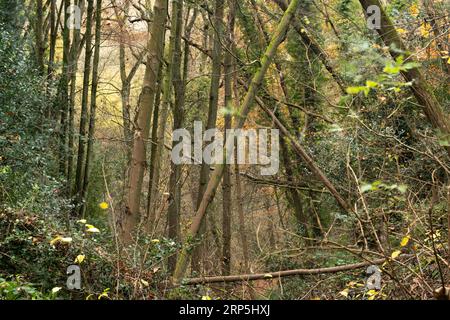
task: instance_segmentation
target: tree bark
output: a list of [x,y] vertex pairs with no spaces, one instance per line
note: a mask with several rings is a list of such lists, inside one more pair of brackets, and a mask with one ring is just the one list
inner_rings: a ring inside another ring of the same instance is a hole
[[[69,64],[70,84],[69,102],[68,111],[69,109],[67,131],[68,137],[67,158],[68,156],[67,165],[67,194],[74,196],[77,190],[72,188],[73,173],[74,165],[74,118],[75,112],[76,90],[76,84],[78,65],[78,59],[80,48],[81,39],[80,36],[80,29],[74,28],[72,37],[73,39],[70,50]],[[80,19],[82,19],[84,8],[84,0],[79,0],[76,4],[80,7],[81,15]],[[65,26],[67,26],[68,14],[65,20]],[[68,4],[70,6],[70,0]]]
[[96,15],[94,52],[91,90],[90,113],[88,135],[88,141],[85,166],[84,171],[85,172],[84,177],[83,186],[81,192],[81,197],[83,200],[80,207],[79,216],[85,217],[86,203],[86,199],[90,178],[91,164],[94,156],[93,152],[96,115],[96,101],[98,81],[98,67],[100,55],[101,26],[101,12],[102,0],[96,0],[96,10],[95,17]]
[[148,54],[138,112],[133,145],[132,157],[130,165],[130,179],[128,192],[126,202],[126,206],[122,222],[121,238],[124,244],[130,244],[133,239],[132,235],[140,221],[140,205],[141,193],[144,171],[146,164],[146,144],[149,136],[150,126],[150,120],[152,113],[156,91],[157,79],[162,58],[163,39],[167,14],[167,4],[166,0],[156,0],[154,4],[154,18],[148,44]]
[[[156,222],[157,197],[160,179],[160,173],[162,157],[163,157],[165,136],[166,132],[167,121],[172,100],[172,89],[173,85],[172,80],[173,76],[175,48],[176,39],[175,34],[175,27],[174,23],[171,27],[171,31],[167,55],[167,65],[162,87],[163,95],[161,103],[161,113],[158,125],[157,143],[154,158],[152,155],[152,171],[150,174],[150,190],[147,198],[148,224],[150,228],[154,228],[153,224]],[[172,17],[176,12],[176,6],[174,6],[174,1],[172,1]],[[176,20],[172,20],[173,23]]]
[[[225,164],[222,186],[223,204],[222,227],[222,274],[227,275],[231,274],[231,232],[232,212],[231,189],[231,168],[230,164]],[[234,67],[234,60],[230,51],[226,51],[224,59],[224,104],[226,109],[230,110],[234,109],[233,105],[232,86]],[[229,0],[229,7],[227,29],[227,35],[226,44],[229,49],[227,50],[233,50],[235,21],[235,14],[236,4],[235,0]],[[230,111],[225,113],[224,126],[225,130],[231,129],[232,123],[232,119]],[[226,144],[226,134],[224,137],[224,144]]]
[[[203,277],[187,279],[183,281],[183,285],[191,285],[222,282],[243,282],[259,280],[272,280],[277,278],[300,275],[312,275],[333,273],[349,271],[358,269],[373,265],[379,265],[385,263],[389,259],[383,258],[352,264],[330,267],[311,269],[297,269],[273,272],[252,274],[248,274],[225,276],[221,276]],[[402,255],[396,259],[410,257],[410,255]]]
[[[60,119],[59,164],[59,169],[61,176],[64,176],[69,182],[69,177],[66,175],[68,166],[67,146],[68,120],[67,118],[69,109],[69,101],[68,90],[70,71],[70,60],[69,62],[70,54],[70,30],[65,22],[62,32],[63,32],[63,61],[62,72],[59,84],[58,93],[58,99]],[[64,0],[64,8],[65,12],[64,16],[64,20],[67,21],[69,14],[68,16],[67,10],[70,4],[70,0]],[[49,74],[53,71],[50,71],[51,66],[49,64]],[[66,188],[66,192],[70,192],[69,188]]]
[[91,66],[92,48],[92,29],[91,31],[94,4],[94,0],[87,0],[88,2],[86,21],[85,42],[85,56],[84,67],[83,82],[81,108],[79,131],[78,151],[76,172],[75,187],[76,205],[81,206],[84,200],[82,197],[82,192],[84,176],[86,137],[86,126],[88,118],[88,110],[89,88]]
[[36,0],[36,6],[35,29],[35,44],[36,64],[38,71],[42,76],[44,73],[44,56],[45,52],[44,33],[44,11],[43,0]]
[[[218,102],[219,88],[221,75],[222,53],[222,48],[221,39],[223,26],[224,0],[215,0],[215,9],[213,22],[214,34],[213,40],[212,59],[211,82],[210,87],[208,116],[205,130],[207,130],[215,128],[217,119]],[[197,196],[197,201],[196,206],[199,207],[208,182],[210,167],[211,166],[203,161],[200,170],[200,181]],[[192,257],[192,270],[200,273],[203,262],[204,243],[201,241],[199,245],[194,249]],[[206,229],[206,221],[203,219],[198,236],[199,238],[204,236]]]
[[[183,1],[173,1],[172,20],[172,26],[171,31],[174,35],[173,77],[173,83],[175,99],[173,110],[173,131],[182,128],[184,113],[183,109],[185,98],[185,78],[182,77],[181,72],[182,63],[181,59],[182,55],[181,44],[183,9]],[[175,242],[180,241],[180,215],[181,193],[181,165],[175,164],[172,160],[171,165],[171,172],[169,180],[169,203],[167,215],[168,234],[168,238]],[[177,254],[172,254],[168,260],[168,268],[171,273],[174,271],[177,258]],[[176,146],[177,141],[172,141],[172,148]]]
[[[56,0],[50,0],[50,11],[49,16],[50,14],[49,21],[50,27],[49,60],[47,70],[47,79],[49,80],[53,79],[54,65],[55,55],[55,51],[57,36],[57,34],[58,26],[57,21],[60,21],[58,16],[58,20],[56,18]],[[64,5],[65,1],[63,0],[63,7],[66,6]],[[64,30],[63,28],[63,32],[64,34]]]

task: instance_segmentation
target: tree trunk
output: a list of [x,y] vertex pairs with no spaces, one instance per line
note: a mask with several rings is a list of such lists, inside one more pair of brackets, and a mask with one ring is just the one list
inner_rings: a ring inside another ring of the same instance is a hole
[[[75,112],[76,90],[76,84],[78,65],[78,59],[80,48],[81,39],[80,38],[80,29],[74,28],[72,37],[73,39],[70,51],[69,65],[70,83],[69,105],[68,110],[69,110],[67,130],[68,136],[67,159],[68,157],[67,166],[67,194],[72,196],[76,194],[76,189],[72,188],[73,173],[74,165],[74,118]],[[84,8],[84,0],[79,0],[76,4],[80,7],[81,15],[80,19],[82,19]],[[65,27],[67,24],[68,15],[65,19]]]
[[[207,130],[215,128],[217,119],[218,101],[219,88],[221,75],[222,51],[221,37],[223,26],[224,0],[215,0],[215,9],[213,22],[215,31],[213,39],[212,60],[211,80],[209,98],[209,103],[208,116],[205,130]],[[208,182],[210,167],[211,166],[203,161],[200,169],[199,188],[197,195],[197,201],[196,206],[199,207]],[[203,262],[204,243],[202,241],[194,250],[192,257],[192,270],[200,273]],[[198,236],[203,237],[206,230],[206,221],[203,220]]]
[[[171,32],[174,36],[173,78],[173,83],[175,98],[173,110],[173,131],[182,128],[184,113],[183,109],[185,97],[185,79],[183,79],[181,74],[182,60],[181,62],[182,55],[181,44],[183,9],[183,1],[173,1],[172,6],[172,25]],[[171,172],[169,180],[169,203],[167,215],[168,234],[168,238],[175,242],[179,242],[180,238],[180,215],[181,193],[181,165],[176,164],[171,160]],[[177,257],[174,253],[168,260],[168,268],[171,273],[174,271]],[[172,141],[172,148],[176,146],[177,141]]]
[[152,118],[151,146],[150,154],[149,167],[148,189],[147,196],[146,218],[148,219],[148,226],[150,231],[154,231],[155,227],[155,216],[153,215],[154,211],[152,205],[152,192],[154,192],[153,188],[155,188],[154,183],[156,170],[155,169],[158,150],[159,145],[158,142],[159,115],[161,105],[162,81],[163,68],[161,65],[158,78],[160,79],[157,84],[157,92],[155,98],[155,103]]
[[89,84],[90,80],[90,75],[92,51],[92,29],[91,31],[94,4],[94,0],[88,0],[87,14],[86,19],[85,44],[85,57],[84,66],[83,83],[82,94],[81,109],[79,131],[79,137],[78,150],[75,185],[76,205],[80,206],[84,200],[82,197],[82,192],[84,176],[85,153],[86,139],[86,127],[88,115]]
[[[158,127],[157,144],[154,156],[151,163],[152,171],[150,174],[150,188],[147,200],[148,205],[147,207],[148,215],[147,215],[149,227],[154,229],[153,225],[156,220],[157,198],[160,176],[161,163],[163,155],[167,120],[172,99],[172,89],[173,83],[172,83],[174,64],[173,62],[175,53],[175,47],[176,39],[174,26],[176,29],[174,17],[172,22],[170,38],[167,56],[167,66],[162,89],[163,93],[161,109],[161,116],[159,120]],[[172,1],[172,11],[171,15],[176,15],[177,8],[174,4],[175,1]],[[152,143],[156,143],[153,140]]]
[[[230,164],[225,164],[223,180],[222,185],[223,189],[222,193],[223,197],[222,235],[222,274],[227,275],[231,274],[231,223],[232,219],[231,182],[231,168]],[[234,68],[234,62],[233,57],[230,51],[225,52],[224,65],[224,102],[225,108],[229,110],[233,109],[232,84]],[[228,37],[226,42],[228,50],[232,50],[234,41],[235,13],[236,5],[235,0],[229,0],[229,6],[227,32]],[[232,123],[231,112],[226,112],[224,126],[225,130],[231,129]],[[224,135],[224,144],[226,144],[226,135]]]
[[43,16],[44,12],[43,4],[43,0],[36,0],[36,6],[35,29],[35,36],[36,64],[38,71],[42,76],[44,73],[44,56],[45,52],[44,33],[44,18]]
[[98,68],[100,53],[101,27],[101,12],[102,0],[96,0],[96,15],[94,52],[93,65],[91,91],[90,110],[90,114],[88,136],[88,142],[84,172],[85,172],[84,177],[83,186],[81,192],[81,197],[83,200],[80,207],[79,216],[85,217],[86,203],[86,199],[89,183],[91,167],[91,163],[93,159],[94,153],[93,149],[94,143],[94,139],[96,115],[96,101],[98,81]]
[[[57,22],[56,15],[56,0],[50,0],[50,11],[49,15],[50,15],[49,19],[50,29],[49,59],[47,71],[47,76],[48,80],[49,80],[53,79],[54,65],[55,55],[55,51],[57,36],[57,32],[58,26]],[[63,5],[65,8],[65,0],[63,0],[64,4]],[[63,27],[63,33],[66,32],[64,31],[65,27]],[[63,36],[64,38],[64,33]],[[67,88],[67,83],[66,86]]]
[[[61,176],[65,176],[68,181],[69,177],[66,176],[68,163],[67,162],[67,140],[68,126],[67,119],[69,107],[68,87],[70,72],[70,66],[69,62],[70,54],[70,31],[67,25],[64,23],[63,30],[63,62],[61,78],[59,83],[58,96],[58,108],[60,110],[60,124],[59,169]],[[70,4],[70,0],[64,0],[64,8],[65,12],[64,17],[65,22],[68,18],[67,10]],[[51,67],[49,63],[49,73],[51,73],[50,69]],[[65,191],[69,191],[68,187]]]
[[157,79],[162,58],[163,41],[167,12],[167,2],[164,0],[156,0],[154,4],[154,18],[148,44],[148,54],[137,118],[136,128],[134,135],[132,157],[130,165],[130,178],[125,210],[122,222],[121,238],[124,244],[130,244],[133,238],[132,233],[138,225],[140,221],[140,205],[141,193],[144,171],[146,164],[146,144],[149,136],[150,124],[150,120],[152,113],[156,91]]

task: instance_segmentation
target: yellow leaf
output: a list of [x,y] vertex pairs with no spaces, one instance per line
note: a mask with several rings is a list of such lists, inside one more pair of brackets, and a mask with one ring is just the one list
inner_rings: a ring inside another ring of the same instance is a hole
[[99,229],[94,226],[90,224],[87,224],[85,225],[87,229],[86,232],[95,233],[99,233],[100,231]]
[[410,238],[409,236],[405,236],[401,241],[400,245],[401,247],[405,247],[409,242]]
[[52,288],[51,292],[54,294],[55,294],[61,290],[63,288],[61,287],[56,287]]
[[72,242],[72,238],[70,237],[62,237],[58,235],[53,239],[50,241],[50,245],[54,246],[55,244],[60,243],[70,243]]
[[422,23],[419,29],[420,33],[423,37],[428,38],[430,36],[430,32],[432,28],[430,24],[426,23]]
[[70,243],[72,242],[72,238],[70,237],[64,237],[59,240],[63,243]]
[[60,241],[62,237],[60,236],[58,236],[56,237],[50,241],[50,245],[54,245],[59,242],[60,242]]
[[207,296],[202,296],[201,300],[212,300],[212,298],[210,296],[206,295]]
[[142,279],[139,281],[146,287],[150,286],[149,285],[149,284],[146,280]]
[[398,28],[396,29],[399,34],[404,34],[408,32],[404,29],[402,28]]
[[95,233],[100,233],[100,230],[98,228],[94,227],[90,228],[89,227],[86,231],[86,232]]
[[108,203],[104,202],[101,202],[99,205],[99,207],[103,210],[109,209],[107,208],[109,207]]
[[101,300],[103,298],[108,298],[109,297],[107,292],[105,292],[101,293],[98,297],[98,300]]
[[154,243],[158,243],[161,241],[158,239],[152,239],[151,242]]
[[409,9],[410,14],[415,17],[417,17],[419,13],[419,9],[417,5],[418,4],[413,4]]
[[272,278],[274,277],[270,274],[268,273],[264,275],[264,278]]
[[395,251],[391,254],[391,258],[394,259],[398,257],[401,253],[401,251],[397,250]]
[[75,259],[74,263],[76,263],[81,264],[85,259],[85,255],[78,255]]
[[347,298],[349,293],[349,289],[345,288],[347,289],[342,290],[344,291],[339,292],[339,294]]
[[87,222],[87,220],[83,219],[79,220],[78,219],[77,223],[86,224]]

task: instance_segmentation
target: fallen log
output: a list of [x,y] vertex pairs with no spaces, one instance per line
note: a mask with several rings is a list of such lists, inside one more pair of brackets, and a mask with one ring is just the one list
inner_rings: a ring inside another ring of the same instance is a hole
[[[374,259],[376,260],[362,262],[358,263],[331,267],[311,269],[296,269],[265,273],[247,274],[238,275],[220,276],[201,277],[185,279],[182,283],[184,285],[189,285],[224,282],[243,282],[259,280],[270,280],[276,278],[300,275],[311,275],[333,273],[348,271],[362,268],[373,265],[380,265],[387,261],[393,259],[387,258]],[[403,259],[412,256],[410,255],[403,255],[398,258]]]

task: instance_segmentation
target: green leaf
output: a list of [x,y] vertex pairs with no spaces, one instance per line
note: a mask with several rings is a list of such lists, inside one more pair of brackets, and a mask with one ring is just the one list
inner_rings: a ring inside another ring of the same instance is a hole
[[438,142],[440,146],[445,147],[450,147],[450,141],[443,138],[440,138]]
[[348,87],[346,90],[347,93],[350,94],[357,94],[362,91],[364,91],[366,87],[362,86],[359,86],[355,87]]
[[408,62],[410,63],[407,63],[402,66],[402,70],[407,70],[417,68],[421,65],[418,63],[412,62]]
[[398,74],[400,72],[401,68],[399,66],[395,66],[391,64],[388,65],[384,67],[383,72],[390,74]]
[[369,88],[374,88],[378,86],[378,83],[370,80],[367,80],[366,82],[366,86]]

